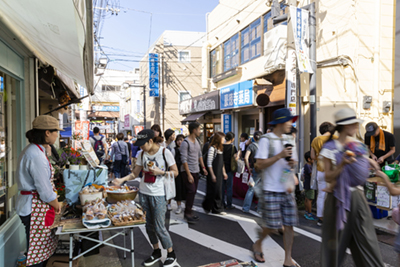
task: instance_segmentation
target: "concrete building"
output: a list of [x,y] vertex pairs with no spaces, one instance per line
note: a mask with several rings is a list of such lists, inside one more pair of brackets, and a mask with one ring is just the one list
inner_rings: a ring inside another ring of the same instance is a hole
[[159,75],[160,97],[149,97],[149,59],[148,54],[141,59],[140,66],[140,72],[141,84],[146,86],[146,100],[145,109],[146,122],[145,127],[149,128],[154,124],[160,124],[162,131],[170,128],[174,129],[178,132],[187,132],[186,127],[181,127],[181,121],[186,117],[180,116],[178,103],[183,100],[204,93],[201,87],[202,51],[202,47],[204,44],[205,33],[199,32],[171,31],[165,31],[157,40],[148,51],[150,53],[157,53],[159,56]]
[[[359,116],[367,122],[374,121],[389,132],[393,131],[393,110],[391,106],[394,90],[394,62],[395,0],[363,0],[359,1],[335,0],[298,0],[298,8],[316,2],[316,34],[318,71],[317,72],[317,127],[324,121],[333,121],[333,113],[344,107],[354,108]],[[287,26],[283,24],[274,26],[270,18],[271,14],[269,5],[270,1],[261,1],[221,0],[219,5],[208,15],[207,35],[203,51],[202,87],[208,90],[220,90],[221,109],[233,118],[230,126],[237,135],[243,132],[251,134],[256,128],[264,131],[274,109],[283,107],[285,98],[285,65]],[[309,135],[309,74],[301,74],[301,108],[304,115],[305,135],[304,144],[307,151],[310,141]],[[250,91],[252,97],[247,102],[242,99],[237,99],[242,105],[223,106],[225,100],[235,93],[242,94],[242,87]],[[260,90],[270,96],[270,103],[261,109],[255,102]],[[289,11],[281,4],[281,15]],[[362,126],[360,135],[363,137],[364,130]],[[368,103],[363,103],[365,96]]]
[[126,109],[125,105],[123,106],[124,110],[121,109],[120,103],[125,97],[125,90],[123,87],[124,81],[129,81],[138,80],[138,74],[134,71],[126,71],[106,69],[101,76],[95,76],[95,80],[98,84],[95,88],[95,95],[93,95],[91,103],[91,111],[88,116],[91,121],[92,128],[95,126],[99,126],[101,132],[107,134],[108,138],[114,135],[121,129],[120,124],[124,122],[124,116],[126,113],[125,109]]

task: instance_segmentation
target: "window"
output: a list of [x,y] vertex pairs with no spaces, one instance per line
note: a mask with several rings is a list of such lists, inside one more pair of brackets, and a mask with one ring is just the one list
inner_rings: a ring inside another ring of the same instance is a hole
[[248,27],[242,31],[241,42],[242,47],[241,62],[242,64],[261,55],[261,18],[259,18]]
[[239,60],[239,55],[238,53],[239,49],[238,38],[238,34],[236,34],[229,40],[224,43],[224,71],[227,71],[238,66]]
[[271,12],[268,12],[268,13],[264,15],[264,31],[263,31],[265,34],[268,30],[268,21],[271,17]]
[[[264,15],[264,26],[263,24],[264,31],[262,32],[266,33],[268,30],[268,21],[271,17],[271,12],[269,11],[268,13]],[[281,2],[280,5],[281,15],[287,14],[286,13],[285,7],[286,9],[286,4],[283,3],[285,2]],[[282,22],[273,26],[274,27],[278,26],[279,25],[287,25],[287,21],[283,21],[285,22]]]
[[183,101],[191,98],[191,96],[190,92],[184,91],[180,91],[179,94],[179,103]]
[[261,55],[261,20],[260,18],[254,22],[250,25],[250,59],[253,59]]
[[215,50],[211,51],[210,56],[210,77],[215,77],[213,76],[217,75],[218,56],[219,53],[218,52],[216,48]]
[[249,45],[250,40],[249,36],[250,32],[250,27],[248,27],[242,31],[241,34],[241,62],[242,64],[249,61],[250,59],[250,43]]
[[181,62],[190,62],[190,51],[179,51],[178,54],[178,61]]
[[110,85],[102,85],[102,91],[120,91],[120,86]]
[[24,131],[21,125],[25,122],[18,121],[18,117],[22,115],[23,111],[21,103],[21,98],[19,93],[20,81],[15,79],[8,75],[0,71],[0,213],[2,214],[0,217],[0,226],[8,219],[12,217],[15,213],[15,208],[17,193],[18,192],[15,177],[15,172],[17,168],[19,152],[23,149],[18,147],[25,145],[20,142],[20,134]]

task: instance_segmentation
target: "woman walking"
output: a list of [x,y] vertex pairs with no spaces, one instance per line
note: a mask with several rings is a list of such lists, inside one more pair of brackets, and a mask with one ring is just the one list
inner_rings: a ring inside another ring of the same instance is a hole
[[[225,209],[234,209],[232,204],[233,192],[233,180],[234,174],[236,170],[235,166],[232,167],[232,162],[238,161],[238,151],[234,144],[235,138],[235,134],[232,132],[228,132],[225,137],[226,142],[223,146],[223,154],[225,170],[228,176],[227,180],[223,180],[222,193],[222,199],[223,205]],[[225,194],[226,196],[226,203],[225,200]]]
[[128,161],[129,153],[128,147],[126,142],[123,141],[124,137],[124,133],[120,133],[116,135],[118,140],[117,142],[113,143],[112,148],[110,155],[111,160],[112,159],[114,155],[114,163],[113,172],[116,178],[120,178],[124,175],[126,166]]
[[[181,174],[179,171],[179,174],[175,179],[176,195],[175,200],[177,203],[178,208],[174,213],[178,214],[182,213],[182,209],[181,204],[183,200],[186,200],[186,188]],[[185,137],[181,134],[180,134],[176,137],[175,141],[176,145],[174,149],[175,153],[175,160],[177,167],[178,170],[182,169],[181,168],[182,163],[181,158],[180,147]]]
[[223,146],[225,134],[221,132],[217,132],[214,136],[210,144],[207,156],[207,166],[209,173],[207,177],[207,193],[202,205],[204,210],[207,212],[211,212],[215,214],[225,215],[226,214],[223,210],[222,199],[222,183],[225,178],[225,181],[228,177],[226,173],[224,165],[223,152]]
[[50,228],[54,221],[55,214],[60,214],[61,206],[57,199],[57,193],[52,180],[54,176],[54,171],[48,158],[46,152],[50,145],[54,144],[58,137],[60,129],[58,120],[50,116],[43,115],[36,118],[33,122],[33,128],[25,134],[30,144],[23,150],[20,156],[16,172],[16,176],[18,187],[20,194],[17,199],[16,207],[17,213],[20,217],[25,229],[28,250],[26,266],[45,267],[48,259],[55,251],[57,244],[57,239],[54,232]]
[[113,180],[113,183],[119,185],[126,181],[134,179],[143,171],[144,175],[140,182],[140,202],[146,214],[146,231],[154,249],[152,255],[144,261],[144,266],[150,266],[161,260],[161,251],[159,247],[159,240],[165,250],[166,248],[168,253],[163,266],[168,267],[176,266],[177,260],[173,247],[171,238],[166,228],[165,223],[167,208],[167,202],[165,197],[164,180],[168,175],[178,176],[178,170],[172,153],[168,150],[160,146],[154,141],[156,138],[152,130],[143,130],[137,134],[136,145],[140,147],[142,151],[137,159],[136,166],[132,174],[122,178]]
[[[331,133],[331,138],[322,148],[320,155],[323,159],[325,174],[325,180],[329,184],[326,191],[328,191],[325,203],[324,216],[324,222],[322,226],[322,239],[321,262],[322,267],[334,267],[341,266],[346,254],[346,249],[349,248],[356,266],[380,267],[384,266],[381,256],[377,238],[373,224],[370,210],[363,193],[357,186],[363,185],[368,177],[370,164],[377,168],[377,163],[368,158],[368,149],[361,143],[354,138],[359,129],[359,124],[363,121],[356,118],[356,113],[351,109],[342,109],[335,114],[336,127]],[[333,135],[336,130],[339,134],[338,140],[332,140]]]

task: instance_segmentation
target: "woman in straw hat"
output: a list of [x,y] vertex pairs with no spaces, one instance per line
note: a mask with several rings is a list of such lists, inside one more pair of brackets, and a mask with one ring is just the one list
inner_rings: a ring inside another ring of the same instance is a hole
[[20,194],[18,197],[16,207],[17,213],[25,227],[28,251],[26,265],[39,267],[46,266],[47,260],[54,253],[57,243],[57,239],[54,232],[50,228],[54,221],[55,214],[60,214],[61,206],[57,199],[57,194],[52,180],[54,173],[53,169],[47,155],[46,150],[49,146],[54,144],[58,138],[60,129],[58,120],[50,116],[43,115],[36,118],[32,124],[33,128],[25,134],[30,143],[21,153],[17,167],[16,173],[16,177]]
[[[324,223],[322,227],[322,239],[321,266],[324,267],[330,266],[335,267],[339,266],[343,263],[347,248],[350,249],[356,266],[362,266],[379,267],[384,266],[381,256],[377,238],[373,224],[370,210],[363,193],[358,187],[366,182],[369,172],[370,165],[379,168],[376,163],[369,159],[368,150],[365,145],[358,141],[354,137],[359,130],[359,124],[363,122],[356,117],[356,113],[352,109],[346,108],[338,111],[335,115],[336,128],[331,132],[331,137],[325,144],[320,153],[320,157],[323,161],[325,170],[325,181],[330,184],[325,202],[324,216]],[[339,134],[339,138],[333,141],[332,137],[336,130]]]

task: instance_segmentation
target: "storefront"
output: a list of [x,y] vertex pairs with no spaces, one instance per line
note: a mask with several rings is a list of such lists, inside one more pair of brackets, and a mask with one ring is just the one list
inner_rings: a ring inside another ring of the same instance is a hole
[[277,109],[283,107],[285,98],[285,90],[284,83],[277,86],[273,86],[272,83],[264,79],[255,79],[233,84],[229,86],[225,87],[220,90],[220,106],[223,113],[223,128],[224,132],[233,131],[237,137],[236,141],[239,142],[239,136],[243,133],[247,133],[250,137],[258,130],[265,132],[267,125],[271,118],[272,112]]
[[183,120],[182,119],[182,124],[186,125],[191,122],[196,121],[200,123],[204,132],[200,138],[203,144],[207,142],[210,137],[217,131],[222,131],[221,118],[220,104],[219,91],[214,91],[209,93],[194,97],[180,102],[179,107],[180,115],[187,117]]

